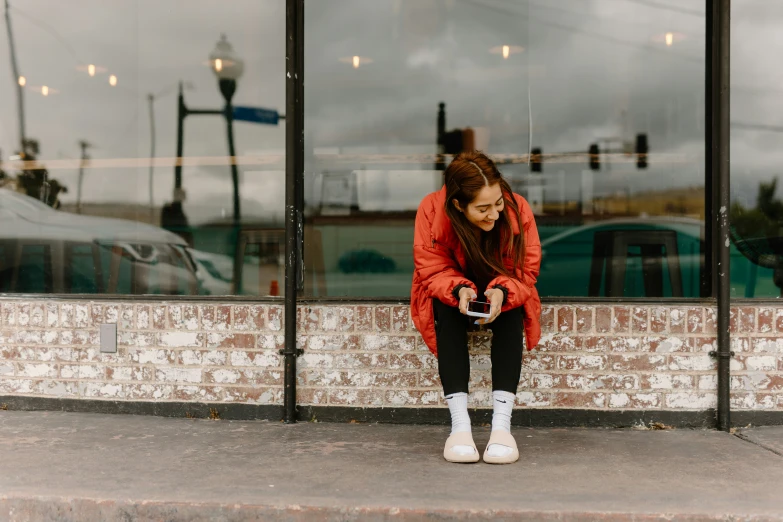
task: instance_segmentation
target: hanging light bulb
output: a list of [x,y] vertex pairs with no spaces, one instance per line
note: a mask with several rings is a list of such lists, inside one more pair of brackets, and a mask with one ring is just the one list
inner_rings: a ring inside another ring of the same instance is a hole
[[48,96],[49,94],[49,87],[44,85],[41,89],[41,94],[44,96]]
[[221,72],[223,68],[223,60],[219,58],[218,58],[214,60],[214,67],[216,72]]
[[26,77],[22,76],[19,76],[18,80],[18,84],[23,87],[26,85]]
[[96,72],[96,68],[94,64],[89,64],[88,67],[88,72],[89,76],[94,77]]
[[672,46],[674,41],[674,34],[668,31],[665,35],[665,42],[667,46]]
[[110,75],[109,80],[109,85],[113,87],[117,85],[118,81],[117,77],[114,75]]
[[357,55],[341,57],[338,61],[351,65],[355,69],[365,66],[373,62],[374,60],[368,57]]
[[520,53],[524,51],[523,47],[516,45],[503,44],[489,49],[489,52],[493,54],[497,54],[501,55],[504,60],[508,59],[512,55]]

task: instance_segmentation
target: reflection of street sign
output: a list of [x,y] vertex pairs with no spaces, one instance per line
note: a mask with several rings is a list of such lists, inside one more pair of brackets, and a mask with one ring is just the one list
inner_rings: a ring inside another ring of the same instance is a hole
[[244,121],[263,124],[276,125],[278,124],[280,117],[278,111],[269,109],[250,107],[236,106],[233,109],[233,116],[234,120]]

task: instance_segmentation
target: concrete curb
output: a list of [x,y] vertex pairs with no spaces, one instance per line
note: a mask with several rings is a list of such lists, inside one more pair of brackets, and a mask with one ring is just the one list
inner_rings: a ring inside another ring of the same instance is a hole
[[374,506],[363,507],[284,505],[259,505],[173,502],[41,497],[0,497],[0,521],[17,522],[33,520],[44,522],[81,522],[114,520],[131,521],[203,522],[216,520],[246,522],[261,520],[273,522],[296,522],[317,520],[327,522],[383,522],[447,520],[464,521],[573,521],[577,522],[598,520],[612,522],[628,521],[643,522],[751,522],[783,521],[783,516],[727,514],[719,515],[692,513],[563,512],[543,511],[446,510],[440,509],[427,510]]

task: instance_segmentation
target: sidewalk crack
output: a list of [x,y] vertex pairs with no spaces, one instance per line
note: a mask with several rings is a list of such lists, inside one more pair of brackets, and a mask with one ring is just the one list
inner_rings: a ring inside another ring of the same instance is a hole
[[742,433],[734,433],[733,435],[739,439],[746,442],[759,447],[774,454],[779,457],[783,457],[783,452],[770,447],[762,443],[753,440],[749,438]]

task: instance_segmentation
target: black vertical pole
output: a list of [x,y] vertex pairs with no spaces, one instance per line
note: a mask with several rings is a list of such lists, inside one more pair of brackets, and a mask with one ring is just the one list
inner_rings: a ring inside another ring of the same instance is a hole
[[23,159],[27,160],[26,154],[27,150],[27,142],[25,125],[24,102],[24,89],[21,83],[21,75],[19,71],[12,28],[9,0],[5,0],[5,19],[6,23],[12,72],[14,76],[14,82],[16,83],[17,103],[20,147],[19,152]]
[[710,131],[710,163],[714,197],[711,216],[713,223],[712,248],[717,262],[713,267],[713,277],[717,300],[717,350],[711,353],[718,361],[718,398],[717,429],[724,431],[730,431],[730,363],[732,355],[730,347],[730,258],[729,227],[730,187],[730,25],[731,0],[707,0],[708,24],[708,37],[711,41],[709,59],[712,64],[709,79],[711,91],[711,103],[709,119]]
[[437,171],[445,171],[445,160],[444,155],[445,151],[446,115],[444,102],[440,102],[437,117],[437,129],[436,146],[437,144],[436,159],[434,169]]
[[284,359],[284,422],[289,423],[296,423],[296,361],[298,354],[296,343],[298,262],[300,242],[304,239],[300,235],[302,210],[300,198],[303,181],[304,150],[303,129],[303,96],[304,0],[286,0],[286,140],[285,225],[286,247],[284,325],[284,348],[282,352]]
[[714,84],[713,80],[714,35],[712,0],[705,0],[706,8],[705,39],[705,99],[704,103],[705,119],[705,224],[704,245],[700,245],[701,262],[700,269],[700,297],[717,297],[717,283],[715,266],[717,238],[714,215],[715,205],[718,199],[715,190],[716,177],[714,169],[713,154],[713,98]]
[[233,110],[232,99],[236,89],[236,80],[232,79],[220,79],[219,84],[220,90],[224,97],[225,101],[224,115],[227,126],[227,134],[233,193],[233,223],[237,234],[241,218],[239,188],[239,184],[238,167],[236,163],[236,158],[233,129]]
[[177,144],[175,170],[175,192],[182,187],[182,167],[181,163],[183,151],[184,129],[184,121],[187,111],[184,100],[183,85],[181,81],[179,84],[178,107],[177,118],[178,118],[177,129]]

